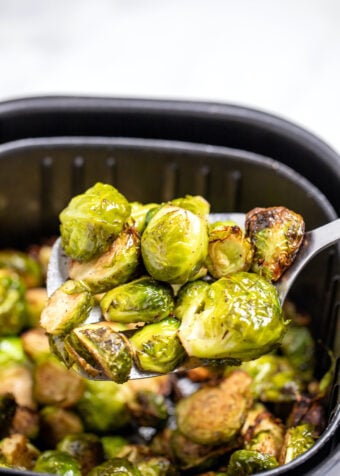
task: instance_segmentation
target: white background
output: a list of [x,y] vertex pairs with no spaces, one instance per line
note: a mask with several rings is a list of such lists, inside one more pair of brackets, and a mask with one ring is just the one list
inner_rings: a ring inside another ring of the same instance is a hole
[[234,103],[250,106],[280,115],[303,126],[319,136],[340,153],[340,0],[0,0],[0,101],[20,97],[58,94],[202,100]]

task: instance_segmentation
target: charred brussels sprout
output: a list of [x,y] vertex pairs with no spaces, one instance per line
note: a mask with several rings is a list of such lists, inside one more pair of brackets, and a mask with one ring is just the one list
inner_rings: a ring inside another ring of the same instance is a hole
[[65,348],[77,368],[83,370],[89,378],[100,378],[105,377],[117,383],[122,383],[128,380],[132,364],[132,357],[128,340],[121,332],[116,332],[111,324],[106,322],[97,322],[99,323],[90,324],[77,327],[69,334],[65,337]]
[[179,431],[191,440],[199,444],[214,445],[222,444],[231,440],[239,431],[245,419],[248,410],[252,403],[252,399],[250,389],[251,379],[246,373],[240,370],[235,370],[228,375],[219,385],[203,387],[191,395],[180,400],[176,407],[176,411],[177,423]]
[[172,371],[182,362],[185,357],[185,352],[178,338],[178,331],[180,323],[176,318],[167,318],[155,323],[146,325],[140,330],[135,332],[130,341],[136,356],[138,365],[142,370],[152,372],[167,373]]
[[42,313],[40,321],[41,326],[50,334],[65,334],[78,325],[85,321],[89,314],[95,303],[94,297],[80,281],[67,280],[55,291],[49,299],[47,305]]
[[119,235],[109,247],[107,251],[94,259],[87,262],[74,261],[70,263],[69,274],[72,279],[81,281],[94,293],[100,293],[105,292],[116,286],[124,283],[133,277],[137,270],[140,263],[140,237],[133,227],[125,227]]
[[171,286],[166,283],[162,283],[146,276],[117,287],[108,292],[101,301],[100,305],[105,319],[124,323],[147,322],[155,322],[167,317],[173,312],[174,306],[174,298]]
[[307,424],[303,424],[295,427],[289,428],[286,432],[284,440],[279,459],[280,464],[285,464],[293,460],[304,453],[314,445],[315,441],[313,434],[312,427]]
[[34,466],[36,461],[40,454],[40,451],[30,442],[28,438],[23,435],[19,434],[13,434],[3,439],[0,443],[0,459],[3,459],[6,464],[10,467],[22,469],[27,469],[31,470]]
[[26,324],[27,316],[27,310],[25,298],[25,287],[20,277],[14,272],[10,270],[0,269],[0,335],[14,335],[20,332]]
[[73,457],[67,453],[57,450],[49,450],[42,453],[37,460],[33,469],[37,472],[43,473],[56,474],[60,476],[82,476],[81,469],[79,462]]
[[231,456],[228,467],[227,466],[226,476],[246,476],[263,471],[275,468],[279,465],[275,457],[255,451],[242,449],[234,452]]
[[190,195],[186,195],[186,196],[182,198],[178,198],[171,200],[171,205],[182,208],[202,217],[206,219],[210,212],[210,206],[209,202],[199,195],[195,196]]
[[209,240],[208,253],[206,265],[210,274],[216,279],[241,271],[248,271],[252,262],[253,254],[253,248],[249,239],[244,236],[243,232],[239,226],[220,222],[209,226]]
[[40,286],[42,283],[42,269],[38,261],[26,253],[15,250],[2,250],[0,253],[0,269],[8,269],[12,270],[18,274],[23,281],[26,288],[32,288]]
[[255,272],[262,275],[268,280],[277,281],[285,270],[292,264],[301,245],[304,237],[305,225],[302,216],[284,207],[273,207],[269,208],[256,208],[248,212],[246,216],[246,234],[250,239],[254,247],[254,256],[251,269]]
[[92,469],[88,476],[142,476],[142,474],[139,470],[134,464],[130,463],[127,458],[113,458],[102,464]]
[[[218,280],[207,286],[202,285],[194,294],[192,288],[183,289],[180,303],[185,303],[180,310],[181,325],[179,329],[179,337],[188,355],[194,357],[216,359],[226,358],[240,360],[251,360],[270,351],[281,343],[286,327],[276,290],[273,285],[260,276],[253,273],[240,272]],[[194,295],[190,304],[190,296],[186,297],[186,292]]]
[[195,279],[205,274],[204,263],[207,254],[208,242],[208,237],[207,224],[204,219],[189,211],[179,207],[175,207],[171,205],[164,205],[151,219],[143,233],[141,243],[143,260],[148,273],[157,280],[168,282],[172,284],[181,284]]
[[131,208],[125,197],[112,186],[108,184],[97,183],[84,193],[74,197],[60,214],[60,231],[62,239],[62,245],[67,255],[76,260],[87,261],[107,250],[112,242],[122,230],[123,226],[130,214]]
[[80,463],[82,474],[87,475],[92,468],[103,462],[104,458],[103,447],[100,439],[97,435],[88,433],[79,433],[81,434],[68,435],[56,445],[58,450],[69,454],[73,457]]

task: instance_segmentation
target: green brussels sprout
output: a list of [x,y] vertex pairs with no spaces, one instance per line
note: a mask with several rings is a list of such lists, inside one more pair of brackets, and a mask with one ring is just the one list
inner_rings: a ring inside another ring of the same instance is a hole
[[81,469],[79,462],[73,457],[67,453],[57,450],[49,450],[42,453],[37,460],[33,469],[37,472],[43,473],[56,474],[60,476],[82,476]]
[[204,306],[206,295],[210,288],[210,284],[206,281],[205,281],[199,279],[194,281],[189,282],[180,288],[176,297],[175,316],[182,320],[185,316],[190,315],[194,313],[202,306]]
[[146,325],[134,333],[130,340],[130,342],[134,351],[138,366],[145,371],[164,373],[172,372],[184,359],[186,355],[178,337],[178,330],[181,322],[174,318],[167,318],[155,323]]
[[143,233],[141,243],[142,255],[145,267],[150,275],[157,280],[168,282],[171,284],[183,284],[187,282],[198,278],[206,273],[204,266],[208,247],[208,234],[206,221],[197,215],[187,210],[169,205],[164,205],[151,219]]
[[129,446],[129,441],[125,438],[121,436],[115,435],[108,435],[101,437],[102,447],[103,447],[104,455],[105,460],[107,460],[117,457],[128,444]]
[[131,202],[131,212],[130,219],[132,219],[133,226],[138,232],[142,234],[146,226],[148,220],[148,216],[149,212],[155,210],[159,208],[159,204],[153,203],[143,204],[139,202]]
[[131,206],[123,195],[115,188],[108,184],[96,183],[93,187],[89,188],[85,193],[73,197],[67,206],[59,215],[61,225],[60,230],[62,241],[62,245],[67,255],[76,260],[83,261],[87,261],[106,251],[112,242],[122,230],[123,226],[130,214],[131,210]]
[[281,346],[282,353],[286,356],[302,380],[309,383],[313,378],[315,366],[315,343],[310,331],[306,326],[288,326],[287,331],[283,339]]
[[69,435],[82,433],[84,430],[84,426],[80,417],[75,411],[51,405],[47,405],[42,408],[39,415],[39,422],[40,426],[39,433],[39,441],[43,442],[45,448],[55,448],[58,443],[64,438]]
[[231,456],[226,472],[226,476],[246,476],[251,475],[258,472],[264,471],[275,468],[279,465],[276,458],[271,455],[263,454],[257,451],[241,449],[234,452]]
[[92,293],[102,293],[128,281],[135,275],[140,264],[140,237],[133,227],[125,227],[122,231],[105,252],[92,260],[86,262],[72,261],[69,267],[69,276],[73,279],[83,282]]
[[304,238],[305,226],[302,216],[284,207],[272,207],[270,208],[256,208],[250,211],[246,215],[246,220],[245,224],[246,234],[250,239],[254,247],[254,255],[251,270],[263,276],[268,280],[277,281],[286,269],[291,265],[295,258]]
[[124,323],[149,322],[155,322],[171,315],[174,309],[174,298],[172,289],[169,284],[157,281],[147,276],[145,276],[117,287],[106,293],[100,302],[100,306],[105,319]]
[[27,253],[15,250],[0,250],[0,269],[5,269],[12,270],[19,275],[23,282],[26,288],[32,288],[37,287],[41,285],[43,280],[42,275],[42,270],[39,262],[32,257]]
[[242,363],[242,369],[249,373],[252,378],[252,391],[254,398],[257,398],[264,402],[288,402],[295,401],[297,397],[303,389],[302,383],[295,370],[290,363],[285,357],[270,354],[264,355],[257,359],[252,361]]
[[128,386],[120,385],[110,381],[98,381],[86,380],[86,388],[83,396],[76,406],[77,411],[84,423],[86,431],[98,434],[105,434],[126,426],[129,422],[131,418],[128,410],[127,403],[132,397],[132,393]]
[[[227,277],[219,279],[208,286],[202,286],[193,293],[191,288],[184,289],[180,302],[183,306],[179,310],[179,316],[182,320],[179,330],[179,337],[188,355],[194,357],[212,359],[226,358],[239,360],[250,360],[258,357],[272,350],[281,343],[286,327],[277,292],[274,286],[268,282],[262,277],[253,273],[239,272]],[[189,297],[184,296],[185,292],[189,292]],[[177,307],[174,315],[178,315]]]
[[59,334],[65,335],[74,327],[85,321],[95,304],[94,298],[85,286],[80,281],[67,280],[51,295],[45,308],[42,313],[40,321],[40,325],[45,329],[47,333],[52,335]]
[[102,443],[100,439],[97,435],[89,433],[81,433],[79,434],[68,435],[59,442],[57,446],[57,450],[67,453],[74,457],[81,465],[81,470],[83,475],[87,475],[92,468],[102,463],[104,459],[104,455]]
[[97,323],[80,326],[72,330],[65,338],[65,348],[78,369],[82,369],[91,378],[99,378],[103,376],[118,383],[122,383],[128,380],[132,365],[132,356],[128,340],[123,333],[115,331],[111,323],[105,322],[97,322]]
[[20,277],[13,271],[4,269],[0,269],[0,336],[13,335],[17,334],[25,327],[27,320],[27,311],[25,297],[25,287]]
[[21,338],[16,336],[9,336],[5,337],[0,337],[0,368],[8,364],[20,363],[24,363],[27,359],[24,350]]
[[231,441],[239,431],[244,421],[248,411],[252,403],[252,399],[250,390],[251,380],[247,373],[240,370],[233,370],[219,385],[202,387],[187,397],[182,398],[177,404],[175,410],[178,428],[180,432],[195,443],[206,445],[219,445]]
[[142,474],[136,466],[128,461],[128,459],[124,458],[113,458],[92,469],[88,476],[142,476]]
[[182,208],[191,212],[205,219],[207,219],[210,212],[210,206],[209,202],[199,195],[195,196],[189,195],[184,196],[186,197],[182,197],[171,200],[171,205]]
[[36,461],[40,454],[40,452],[29,440],[26,436],[18,434],[13,434],[3,439],[0,443],[0,453],[2,458],[5,463],[11,467],[16,468],[32,470],[34,466]]
[[25,297],[27,308],[27,322],[29,327],[38,327],[39,323],[42,311],[43,311],[47,303],[48,299],[47,292],[46,288],[31,288],[26,290]]
[[295,427],[289,428],[286,432],[279,459],[279,464],[285,464],[293,460],[304,453],[314,445],[315,441],[313,434],[313,430],[311,426],[307,424],[303,424]]
[[209,226],[209,236],[208,255],[206,261],[206,265],[210,274],[216,279],[241,271],[248,271],[252,262],[253,254],[253,248],[249,239],[245,237],[243,232],[239,226],[222,223],[217,223]]

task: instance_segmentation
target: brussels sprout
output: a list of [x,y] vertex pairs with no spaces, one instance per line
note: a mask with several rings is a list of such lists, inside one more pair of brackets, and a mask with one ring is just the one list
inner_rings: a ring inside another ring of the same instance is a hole
[[190,195],[186,195],[185,197],[178,198],[171,200],[171,205],[182,208],[191,212],[205,219],[207,219],[210,212],[210,206],[209,202],[199,195],[195,196]]
[[117,286],[126,282],[134,276],[140,263],[140,237],[133,227],[125,227],[122,231],[105,252],[94,259],[90,261],[84,262],[74,261],[70,263],[69,274],[72,279],[81,281],[90,289],[92,293],[103,293]]
[[180,400],[176,406],[176,411],[177,423],[179,431],[191,440],[199,444],[214,445],[222,444],[228,442],[233,439],[240,429],[245,419],[248,410],[252,403],[250,388],[251,380],[247,373],[240,370],[233,370],[219,385],[213,386],[206,386],[201,388],[191,395]]
[[127,407],[127,403],[132,397],[132,392],[127,386],[108,381],[98,381],[86,380],[86,389],[82,398],[78,403],[76,408],[84,423],[86,431],[101,434],[108,433],[125,426],[130,420],[130,415]]
[[115,476],[113,475],[120,476],[142,476],[142,474],[136,466],[128,461],[128,459],[124,458],[114,458],[92,469],[88,476]]
[[136,464],[136,465],[140,472],[144,476],[178,476],[179,474],[170,461],[166,458],[162,456],[152,456],[142,461]]
[[34,395],[36,400],[40,403],[46,405],[57,405],[66,408],[75,405],[81,398],[85,390],[85,381],[73,372],[67,369],[60,363],[52,358],[37,363],[34,372]]
[[143,233],[148,220],[148,216],[149,212],[155,210],[159,208],[159,204],[153,203],[143,204],[139,202],[131,202],[131,212],[130,219],[132,219],[133,225],[136,230],[140,233]]
[[164,373],[172,372],[184,359],[186,355],[178,337],[178,332],[180,321],[174,318],[167,318],[155,323],[146,325],[141,329],[135,332],[131,338],[130,342],[134,351],[138,366],[145,371]]
[[117,287],[106,293],[100,303],[103,314],[106,319],[125,323],[142,322],[155,322],[171,315],[174,309],[174,298],[172,289],[169,284],[159,282],[147,276],[143,277]]
[[208,237],[207,224],[205,220],[189,211],[181,208],[170,205],[164,205],[151,219],[143,233],[141,243],[143,260],[148,273],[157,280],[168,282],[171,284],[184,284],[185,282],[193,280],[205,274],[204,263],[207,254],[208,244]]
[[25,297],[25,287],[22,280],[17,274],[10,270],[0,269],[0,335],[14,335],[20,332],[26,324],[27,317],[27,313]]
[[101,438],[102,445],[104,453],[104,457],[106,461],[107,460],[117,457],[122,452],[123,448],[129,445],[129,441],[125,438],[121,436],[115,435],[106,435]]
[[17,406],[14,417],[11,424],[10,433],[12,434],[16,433],[21,434],[25,436],[31,440],[36,440],[38,436],[40,427],[39,414],[37,410],[26,407],[21,406]]
[[71,280],[67,280],[55,291],[49,299],[47,305],[42,313],[40,321],[41,326],[50,334],[65,334],[78,325],[85,321],[94,305],[95,301],[93,296],[81,282]]
[[82,476],[81,469],[79,462],[73,457],[67,453],[57,450],[49,450],[42,453],[37,460],[33,469],[37,472],[43,473],[56,474],[60,476]]
[[206,265],[210,274],[216,279],[241,271],[248,271],[252,262],[253,254],[253,249],[249,239],[244,236],[243,232],[239,226],[226,224],[214,224],[209,227],[209,236],[208,255],[206,261]]
[[62,451],[71,455],[80,463],[82,474],[87,475],[92,468],[103,462],[104,458],[103,447],[100,439],[97,435],[89,433],[79,433],[81,434],[68,435],[59,442],[57,446],[57,450]]
[[0,439],[8,435],[17,409],[17,405],[13,395],[8,393],[9,394],[0,395]]
[[13,362],[0,367],[0,395],[11,393],[13,395],[18,405],[30,408],[35,408],[36,403],[33,397],[33,379],[31,367],[26,363],[19,363]]
[[301,392],[303,388],[302,383],[293,367],[285,357],[269,354],[252,361],[246,362],[242,364],[242,369],[248,372],[252,379],[252,391],[254,398],[258,398],[262,401],[267,402],[288,402],[295,401],[297,397]]
[[[240,360],[251,360],[270,351],[281,343],[286,327],[276,289],[262,277],[253,273],[241,272],[218,280],[207,286],[202,286],[193,292],[191,288],[183,289],[181,300],[182,308],[176,308],[175,312],[182,320],[179,330],[179,337],[188,355],[193,357],[213,359],[226,358]],[[189,301],[193,293],[192,302]],[[184,295],[189,292],[188,298]]]
[[46,288],[32,288],[26,290],[25,296],[27,308],[27,322],[29,327],[38,327],[41,315],[41,314],[45,307],[47,303],[48,299]]
[[188,283],[181,287],[177,295],[176,299],[175,316],[180,319],[182,319],[186,316],[190,315],[194,313],[204,305],[206,297],[206,293],[210,290],[210,284],[207,282],[199,279]]
[[280,464],[285,464],[293,460],[304,453],[314,445],[315,441],[313,434],[313,431],[310,425],[306,424],[302,424],[295,427],[289,428],[286,432],[283,445],[281,449],[279,460]]
[[315,343],[310,331],[306,326],[289,326],[281,344],[281,349],[283,353],[288,359],[302,380],[308,382],[312,380],[315,366]]
[[166,423],[169,417],[169,413],[164,396],[153,391],[149,390],[140,390],[136,392],[135,397],[128,405],[129,412],[130,412],[134,421],[140,426],[158,428],[162,428]]
[[254,256],[251,270],[262,275],[268,280],[277,281],[286,269],[292,264],[301,245],[304,237],[305,226],[302,216],[284,207],[273,207],[269,208],[255,208],[247,213],[245,226],[246,230],[246,234],[250,239],[254,247]]
[[45,448],[53,448],[64,438],[69,435],[82,433],[84,430],[84,426],[80,417],[73,411],[55,406],[44,406],[40,412],[40,424],[39,441],[41,441]]
[[279,465],[275,457],[255,451],[242,449],[234,452],[231,456],[228,467],[227,466],[226,476],[246,476],[251,475],[258,472],[264,471],[275,468]]
[[121,333],[115,331],[111,323],[105,322],[97,322],[99,323],[90,324],[77,327],[65,338],[65,348],[75,363],[76,367],[85,371],[90,378],[94,378],[103,376],[118,383],[122,383],[128,380],[132,365],[132,356],[128,339]]
[[0,452],[1,456],[5,463],[11,467],[23,469],[33,469],[36,461],[40,454],[40,452],[34,445],[30,443],[29,439],[23,435],[17,434],[12,434],[12,435],[3,439],[0,443]]
[[71,368],[74,363],[74,358],[67,351],[65,347],[65,335],[55,335],[47,334],[50,349],[53,355],[69,369]]
[[0,337],[0,368],[8,364],[23,363],[27,360],[26,356],[24,352],[22,341],[20,337],[14,336],[8,336],[6,337]]
[[61,225],[60,230],[62,241],[62,245],[67,255],[76,260],[83,261],[87,261],[106,251],[112,242],[122,230],[124,224],[131,212],[131,207],[125,197],[112,186],[108,184],[97,183],[83,194],[73,197],[67,206],[59,215]]
[[33,258],[29,254],[15,250],[0,250],[0,269],[12,270],[19,275],[23,282],[26,288],[32,288],[37,287],[41,285],[43,280],[42,277],[42,270],[40,264]]

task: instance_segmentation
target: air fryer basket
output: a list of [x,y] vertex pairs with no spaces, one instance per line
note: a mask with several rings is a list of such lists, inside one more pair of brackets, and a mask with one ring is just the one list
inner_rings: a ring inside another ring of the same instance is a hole
[[[58,233],[58,214],[72,196],[83,191],[98,181],[112,183],[130,200],[136,200],[145,202],[162,201],[187,194],[201,194],[212,204],[212,212],[245,212],[256,206],[284,205],[302,214],[305,218],[307,230],[336,218],[336,213],[327,199],[315,186],[287,166],[266,157],[239,150],[181,142],[135,139],[124,139],[81,137],[60,137],[20,140],[0,145],[0,248],[14,246],[23,248],[32,243]],[[303,271],[290,296],[294,301],[312,316],[312,329],[315,335],[339,357],[340,343],[336,341],[337,327],[339,319],[339,271],[340,251],[338,246],[334,246],[314,259]],[[292,463],[265,473],[269,475],[313,474],[319,466],[324,464],[331,453],[340,425],[340,413],[337,377],[334,383],[328,404],[328,426],[313,448]],[[318,371],[321,375],[327,368],[326,358],[320,358]],[[7,474],[35,474],[27,472],[11,472]]]

